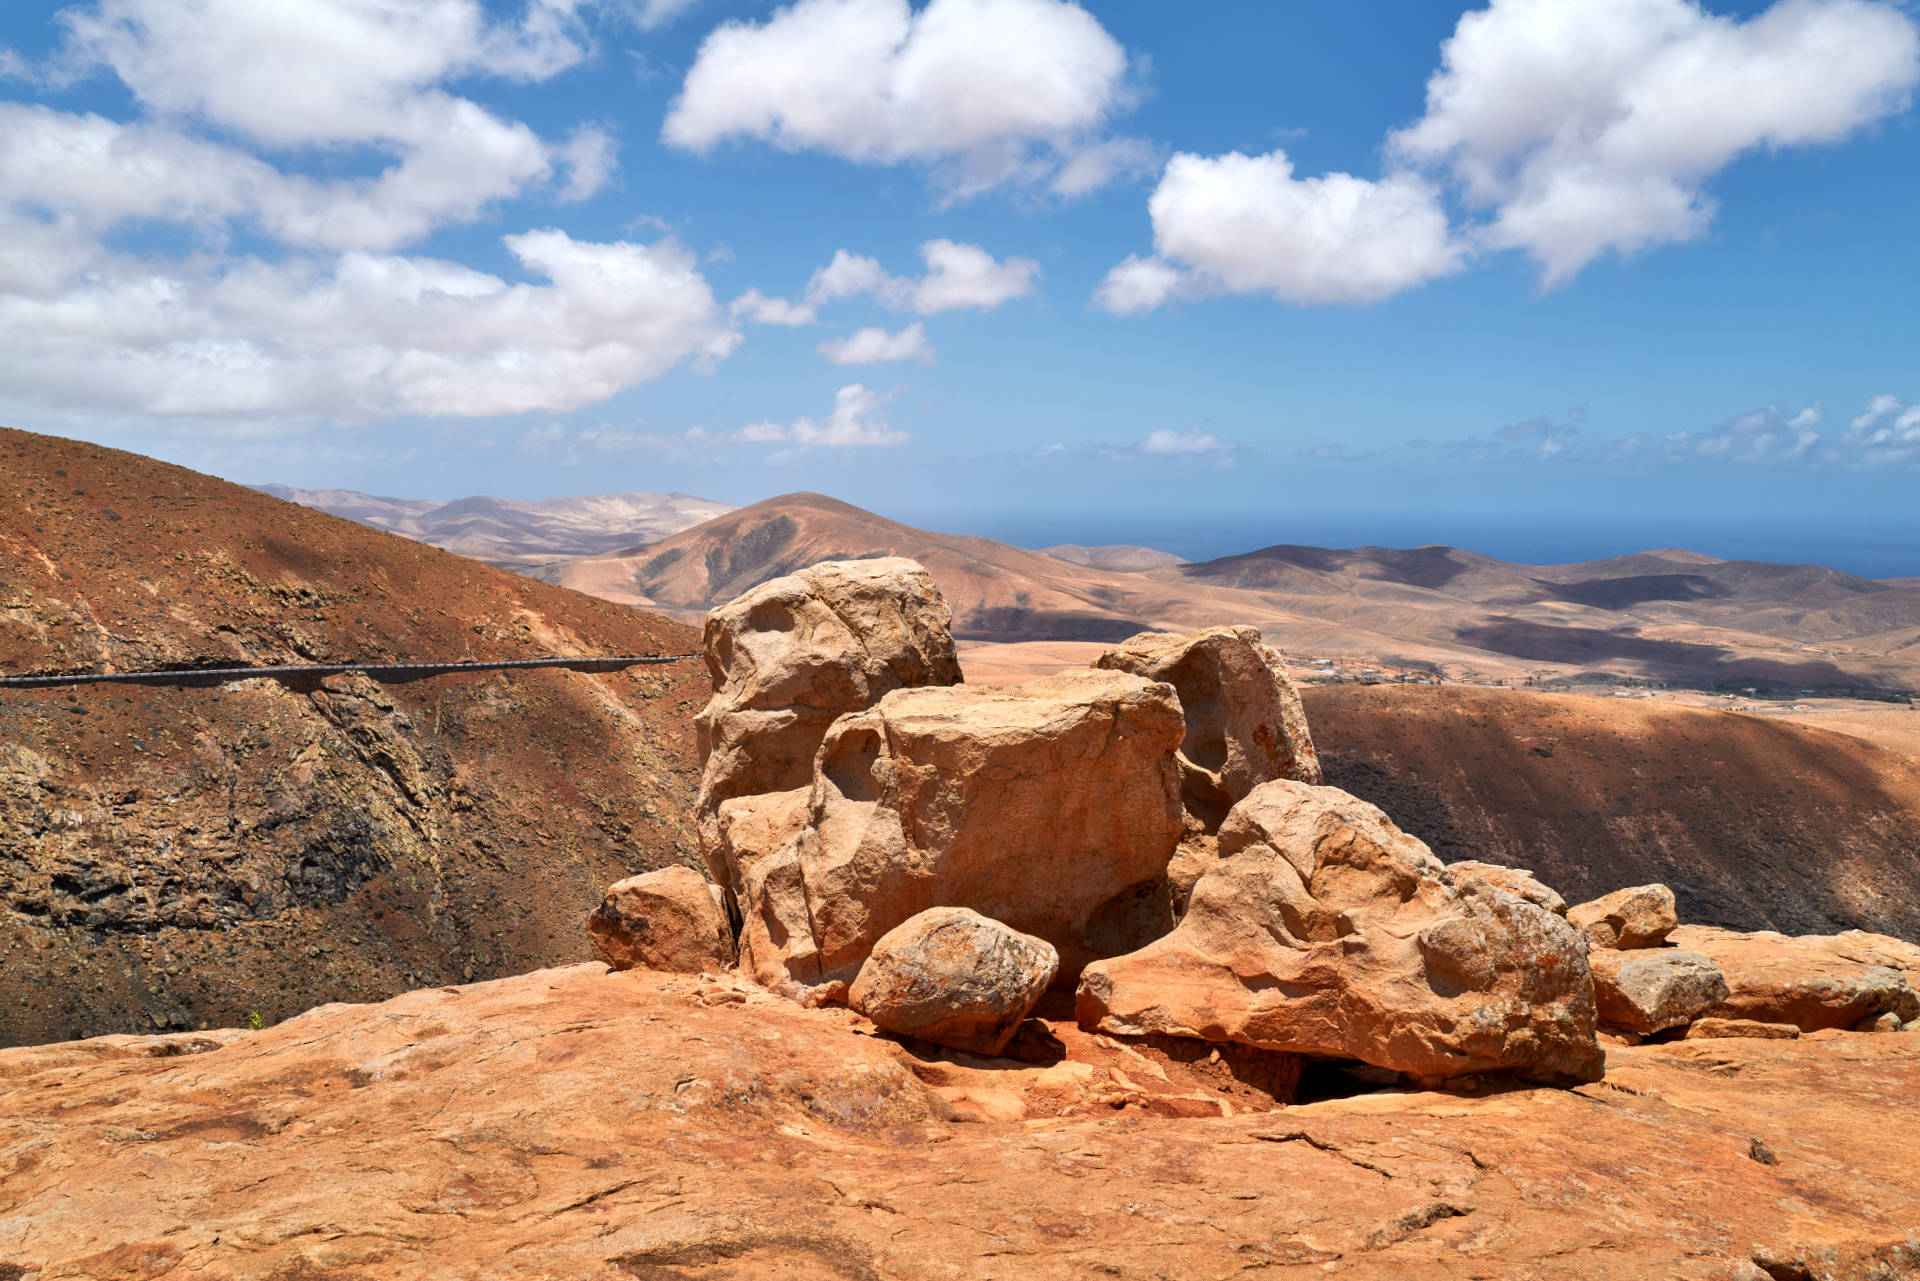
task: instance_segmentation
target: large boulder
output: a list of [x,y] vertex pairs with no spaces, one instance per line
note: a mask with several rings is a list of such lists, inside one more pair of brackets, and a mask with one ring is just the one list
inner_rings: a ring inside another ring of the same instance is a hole
[[1567,909],[1566,916],[1568,923],[1585,933],[1592,947],[1599,949],[1627,950],[1660,946],[1678,924],[1676,900],[1672,890],[1663,883],[1625,888]]
[[718,863],[715,825],[721,803],[735,797],[785,791],[811,785],[813,759],[828,728],[838,716],[870,707],[889,691],[905,687],[958,684],[962,677],[950,631],[951,613],[924,567],[902,557],[822,563],[764,583],[708,614],[702,643],[714,694],[694,720],[704,770],[697,806],[703,852],[716,881],[728,885],[734,877]]
[[1706,955],[1677,948],[1655,948],[1626,951],[1593,948],[1588,957],[1593,976],[1598,1017],[1601,1025],[1645,1036],[1687,1024],[1726,999],[1730,989],[1717,967]]
[[1178,705],[1168,687],[1118,672],[1085,670],[1016,686],[901,689],[887,695],[874,708],[837,719],[818,753],[803,830],[782,848],[761,854],[741,887],[745,963],[762,982],[796,996],[827,998],[853,979],[881,936],[931,906],[967,907],[1049,943],[1059,952],[1062,978],[1071,981],[1088,961],[1129,951],[1171,927],[1165,872],[1183,825],[1174,755],[1184,730]]
[[1076,1006],[1082,1027],[1126,1035],[1165,1034],[1357,1060],[1430,1080],[1508,1068],[1534,1080],[1597,1080],[1604,1062],[1596,1038],[1592,982],[1582,938],[1554,913],[1470,879],[1456,885],[1424,844],[1396,828],[1380,810],[1337,789],[1276,780],[1260,787],[1234,808],[1219,831],[1219,861],[1194,887],[1186,915],[1171,934],[1131,954],[1086,967]]
[[1053,980],[1060,963],[1052,945],[965,908],[937,907],[920,913],[881,936],[851,986],[848,1003],[883,1029],[988,1057],[997,1056]]
[[1709,956],[1724,975],[1731,992],[1708,1013],[1719,1018],[1792,1025],[1808,1032],[1824,1029],[1851,1029],[1880,1014],[1890,1012],[1907,1022],[1920,1017],[1920,999],[1900,968],[1874,962],[1906,959],[1902,950],[1913,947],[1898,940],[1851,931],[1843,935],[1791,937],[1769,931],[1744,933],[1703,926],[1682,926],[1669,936],[1676,945]]
[[684,973],[722,972],[735,962],[734,935],[713,887],[692,868],[675,866],[624,879],[609,888],[601,905],[590,915],[587,926],[593,956],[617,971],[638,967]]
[[1278,654],[1262,643],[1258,629],[1243,626],[1211,628],[1189,634],[1143,633],[1106,652],[1094,662],[1098,668],[1128,672],[1175,687],[1186,727],[1179,754],[1185,805],[1208,833],[1216,831],[1230,808],[1260,784],[1281,778],[1317,785],[1323,778],[1301,701]]
[[1470,860],[1447,864],[1447,871],[1457,884],[1467,880],[1477,881],[1508,893],[1563,917],[1567,915],[1568,908],[1562,896],[1536,878],[1530,871]]

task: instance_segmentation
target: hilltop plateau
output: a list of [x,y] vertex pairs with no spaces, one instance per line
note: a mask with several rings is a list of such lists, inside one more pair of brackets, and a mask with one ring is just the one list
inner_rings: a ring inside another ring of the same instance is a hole
[[[705,673],[694,661],[598,676],[556,671],[454,675],[389,686],[341,676],[308,693],[262,679],[212,689],[121,686],[0,693],[0,1044],[42,1041],[106,1031],[242,1023],[256,1010],[270,1021],[330,1000],[378,998],[426,984],[511,973],[584,956],[577,924],[610,878],[694,857],[686,820],[696,766],[690,716],[706,693]],[[698,639],[682,625],[562,590],[134,454],[19,432],[0,431],[0,673],[17,674],[191,667],[688,652]]]

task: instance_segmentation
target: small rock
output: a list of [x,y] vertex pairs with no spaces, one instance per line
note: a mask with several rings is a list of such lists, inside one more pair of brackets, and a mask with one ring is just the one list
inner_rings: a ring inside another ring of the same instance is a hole
[[1562,917],[1567,915],[1568,907],[1562,896],[1541,882],[1530,871],[1476,861],[1463,861],[1447,865],[1447,870],[1457,882],[1462,878],[1475,880],[1534,904]]
[[1669,887],[1656,883],[1623,889],[1568,909],[1566,915],[1568,922],[1586,934],[1592,947],[1625,950],[1658,946],[1678,924],[1675,896]]
[[1714,962],[1699,952],[1662,948],[1623,952],[1595,948],[1588,957],[1595,984],[1597,1014],[1602,1025],[1644,1035],[1687,1024],[1725,999],[1730,989]]
[[1697,1020],[1689,1026],[1684,1039],[1689,1040],[1724,1038],[1772,1039],[1798,1039],[1801,1030],[1793,1024],[1760,1022],[1752,1020],[1705,1017]]
[[590,916],[587,927],[594,957],[617,971],[643,967],[657,970],[690,973],[725,971],[733,962],[735,949],[731,929],[705,878],[689,868],[676,866],[628,878],[610,886],[601,906]]
[[879,938],[848,993],[849,1004],[884,1029],[990,1058],[999,1054],[1052,981],[1060,963],[1054,946],[966,908],[936,907],[919,913]]
[[1866,1019],[1856,1026],[1856,1030],[1862,1032],[1877,1033],[1901,1032],[1906,1026],[1898,1016],[1891,1012],[1884,1012]]
[[1778,1158],[1768,1146],[1759,1139],[1755,1138],[1750,1140],[1749,1155],[1751,1159],[1761,1164],[1772,1166],[1778,1165]]

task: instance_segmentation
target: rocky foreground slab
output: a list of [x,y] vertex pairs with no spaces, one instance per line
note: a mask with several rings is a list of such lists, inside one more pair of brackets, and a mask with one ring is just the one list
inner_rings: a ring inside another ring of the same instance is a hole
[[671,1278],[897,1279],[1271,1276],[1625,1278],[1906,1277],[1920,1274],[1920,1158],[1909,1129],[1920,1082],[1920,1035],[1822,1032],[1794,1041],[1727,1040],[1609,1048],[1605,1081],[1572,1089],[1514,1089],[1474,1097],[1394,1089],[1279,1107],[1292,1082],[1261,1081],[1256,1061],[1090,1036],[1063,1019],[1027,1023],[1004,1059],[986,1060],[885,1039],[851,1010],[804,1008],[736,981],[587,964],[470,986],[417,991],[379,1005],[328,1005],[265,1031],[106,1038],[0,1052],[0,1275],[11,1281],[300,1278],[620,1281]]

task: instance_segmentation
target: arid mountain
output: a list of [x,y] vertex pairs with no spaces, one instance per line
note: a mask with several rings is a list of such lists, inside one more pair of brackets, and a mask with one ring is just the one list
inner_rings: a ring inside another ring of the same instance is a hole
[[1371,800],[1448,862],[1475,859],[1528,868],[1575,902],[1626,886],[1660,880],[1676,890],[1683,919],[1745,930],[1822,933],[1858,928],[1920,941],[1920,761],[1847,735],[1735,713],[1672,706],[1646,700],[1459,687],[1321,685],[1302,691],[1328,782]]
[[900,554],[926,563],[954,608],[956,635],[977,642],[1106,641],[1149,627],[1179,629],[1226,622],[1254,624],[1297,658],[1336,657],[1345,671],[1387,674],[1424,671],[1462,680],[1499,681],[1630,678],[1704,688],[1753,686],[1798,691],[1920,689],[1920,589],[1900,581],[1873,582],[1818,567],[1719,561],[1684,551],[1659,551],[1585,564],[1523,567],[1447,547],[1349,550],[1285,546],[1213,561],[1129,572],[1008,546],[988,539],[919,530],[821,495],[796,493],[743,508],[646,547],[567,562],[539,571],[547,579],[613,600],[653,606],[690,620],[748,587],[822,559]]
[[[277,1018],[329,1000],[378,998],[421,985],[512,973],[585,956],[578,924],[611,879],[696,856],[686,819],[694,778],[691,715],[708,692],[702,665],[686,662],[598,677],[553,670],[440,677],[385,687],[336,676],[309,694],[263,679],[214,688],[114,687],[0,692],[0,1044],[112,1031]],[[324,662],[681,653],[698,647],[688,629],[136,455],[7,430],[0,433],[0,674]]]
[[975,640],[1120,639],[1155,625],[1184,619],[1218,621],[1220,614],[1246,610],[1246,594],[1180,585],[1170,588],[1138,574],[1079,566],[1053,556],[973,536],[938,534],[909,527],[823,495],[795,493],[743,508],[640,550],[576,560],[542,573],[563,585],[608,599],[662,608],[690,620],[759,583],[820,561],[899,554],[918,560],[929,568],[953,610],[955,635]]
[[734,510],[725,504],[677,493],[640,493],[561,498],[532,502],[478,495],[449,502],[385,498],[347,490],[301,489],[268,484],[257,488],[272,496],[401,535],[499,567],[519,570],[566,558],[599,554],[649,543]]
[[1077,564],[1089,567],[1130,572],[1140,572],[1187,563],[1184,558],[1157,549],[1128,545],[1085,546],[1076,544],[1062,544],[1041,549],[1045,554]]

